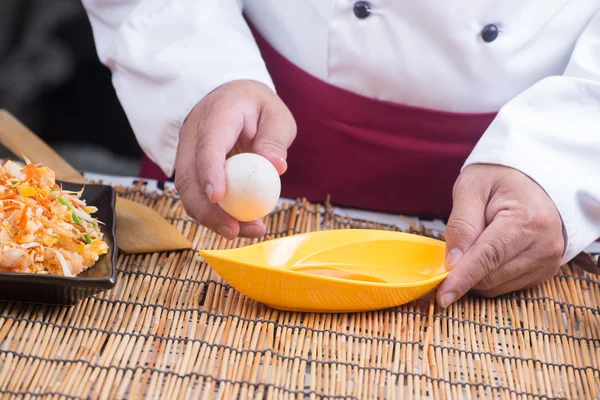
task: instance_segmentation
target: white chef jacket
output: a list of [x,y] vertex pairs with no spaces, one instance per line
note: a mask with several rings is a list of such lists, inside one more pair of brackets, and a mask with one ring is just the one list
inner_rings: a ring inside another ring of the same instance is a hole
[[[194,105],[219,85],[239,78],[259,81],[276,90],[242,13],[276,50],[306,72],[326,82],[367,97],[436,110],[472,113],[500,111],[464,164],[491,163],[512,167],[525,173],[543,187],[555,203],[563,219],[567,246],[562,262],[569,260],[600,236],[600,0],[373,0],[367,3],[367,18],[360,18],[355,1],[342,0],[83,0],[94,34],[100,60],[111,69],[114,87],[143,151],[169,176],[173,173],[180,126]],[[487,25],[498,29],[497,39],[485,41],[481,33]]]

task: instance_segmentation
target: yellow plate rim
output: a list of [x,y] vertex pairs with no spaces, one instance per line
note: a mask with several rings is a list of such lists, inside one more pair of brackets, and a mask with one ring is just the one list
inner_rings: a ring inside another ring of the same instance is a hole
[[[449,275],[449,271],[425,280],[413,283],[390,283],[372,282],[353,280],[318,275],[287,269],[279,269],[266,266],[258,265],[240,261],[235,263],[248,268],[257,268],[266,271],[275,271],[284,275],[293,276],[301,275],[319,281],[342,283],[351,286],[376,287],[393,289],[412,288],[422,286],[441,281]],[[198,250],[198,254],[210,265],[207,258],[214,258],[226,262],[229,258],[220,256],[215,253],[231,250],[240,250],[248,247],[261,245],[266,242],[259,242],[248,246],[239,248],[229,249]],[[400,231],[384,231],[408,235],[418,236],[429,241],[435,241],[445,243],[441,240]],[[369,229],[340,229],[328,231],[315,231],[318,232],[351,231],[374,231]],[[307,232],[294,236],[304,236],[316,232]],[[277,239],[282,239],[291,236],[285,236]]]

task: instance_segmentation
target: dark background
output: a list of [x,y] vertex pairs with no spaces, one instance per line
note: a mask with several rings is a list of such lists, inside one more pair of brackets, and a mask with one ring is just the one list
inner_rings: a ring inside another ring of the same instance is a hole
[[[141,152],[113,89],[109,70],[99,62],[96,52],[89,22],[80,0],[0,0],[0,108],[7,109],[50,144],[65,158],[77,168],[91,172],[137,176]],[[0,156],[5,156],[4,149],[0,149]]]

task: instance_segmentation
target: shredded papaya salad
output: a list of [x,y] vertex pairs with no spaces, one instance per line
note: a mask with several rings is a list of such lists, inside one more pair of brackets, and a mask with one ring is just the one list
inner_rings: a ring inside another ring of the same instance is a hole
[[29,162],[23,167],[13,161],[7,161],[0,169],[0,272],[47,274],[66,276],[76,276],[95,264],[99,257],[108,252],[108,246],[103,240],[103,235],[99,227],[101,222],[91,216],[98,211],[96,207],[88,206],[81,197],[84,189],[78,192],[63,190],[55,181],[55,174],[50,168]]

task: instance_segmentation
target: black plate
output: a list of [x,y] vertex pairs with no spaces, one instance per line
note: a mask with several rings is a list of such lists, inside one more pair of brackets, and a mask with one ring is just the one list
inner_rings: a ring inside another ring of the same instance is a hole
[[[99,225],[109,248],[107,254],[101,256],[94,266],[75,277],[18,273],[0,273],[0,300],[61,305],[73,305],[83,299],[94,295],[104,290],[113,288],[116,283],[116,270],[117,248],[115,235],[116,223],[115,205],[116,201],[116,192],[112,186],[104,185],[86,184],[82,197],[88,205],[98,207],[96,218],[104,223]],[[63,182],[56,182],[62,185],[65,190],[80,191],[83,185]]]

